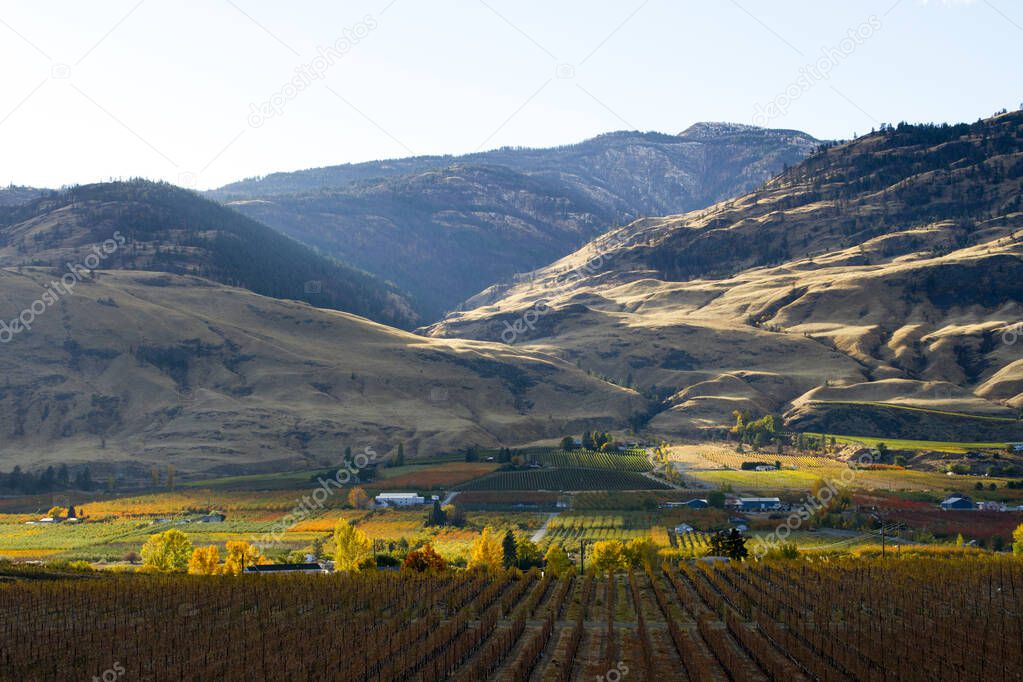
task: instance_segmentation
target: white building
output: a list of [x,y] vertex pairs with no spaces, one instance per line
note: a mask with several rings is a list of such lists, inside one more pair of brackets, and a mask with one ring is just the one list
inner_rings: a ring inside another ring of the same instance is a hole
[[381,505],[396,506],[410,506],[423,505],[425,502],[425,498],[417,493],[382,493],[376,496],[375,500],[377,504]]

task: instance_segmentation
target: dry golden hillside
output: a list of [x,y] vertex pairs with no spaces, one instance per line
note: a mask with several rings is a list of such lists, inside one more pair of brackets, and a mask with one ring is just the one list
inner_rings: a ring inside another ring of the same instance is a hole
[[[0,434],[0,456],[6,467],[101,461],[126,475],[169,463],[184,472],[239,472],[337,464],[346,445],[358,453],[368,446],[386,456],[403,440],[411,458],[478,443],[483,446],[520,442],[590,428],[619,426],[646,403],[636,393],[590,377],[570,365],[539,352],[483,342],[423,338],[341,312],[315,308],[300,302],[272,299],[195,277],[136,271],[98,271],[35,317],[30,328],[0,339]],[[42,296],[53,275],[49,268],[0,269],[0,319],[9,321]]]
[[[467,337],[502,341],[560,356],[587,369],[665,399],[650,421],[650,428],[672,436],[728,424],[733,410],[786,414],[791,425],[840,433],[855,427],[863,435],[925,438],[937,429],[950,436],[1017,438],[1021,428],[1013,420],[1023,407],[1023,333],[1011,344],[1023,314],[1023,213],[1023,114],[1016,112],[967,126],[901,126],[823,150],[751,194],[685,215],[642,220],[605,235],[570,256],[521,278],[517,284],[486,290],[425,332],[434,337]],[[872,402],[1006,418],[1005,422],[954,417],[921,419],[919,413],[863,404]]]

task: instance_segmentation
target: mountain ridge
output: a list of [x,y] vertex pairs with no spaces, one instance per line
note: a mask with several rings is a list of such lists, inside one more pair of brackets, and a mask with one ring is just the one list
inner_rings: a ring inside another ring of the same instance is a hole
[[281,173],[225,186],[208,194],[247,215],[356,266],[396,283],[419,300],[424,319],[435,319],[482,288],[544,264],[573,250],[609,227],[635,217],[698,208],[749,189],[810,153],[820,142],[796,131],[705,124],[692,127],[690,136],[618,131],[570,145],[547,149],[507,148],[461,156],[419,157]]

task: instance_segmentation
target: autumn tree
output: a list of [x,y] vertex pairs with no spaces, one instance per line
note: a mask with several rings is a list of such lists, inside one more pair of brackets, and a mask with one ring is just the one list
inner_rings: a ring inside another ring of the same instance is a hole
[[606,541],[600,541],[593,544],[591,552],[592,562],[593,567],[600,573],[610,573],[622,570],[626,567],[626,563],[625,548],[622,542],[617,540],[610,540]]
[[660,564],[660,549],[658,545],[649,538],[634,538],[625,546],[623,552],[625,561],[631,566],[635,568],[641,568],[648,565],[656,569]]
[[447,567],[447,563],[434,549],[431,544],[428,543],[421,548],[408,553],[402,565],[403,570],[422,572],[437,572],[444,571]]
[[219,570],[219,565],[220,557],[219,550],[215,544],[208,546],[195,548],[188,564],[188,573],[195,575],[215,575]]
[[49,509],[47,513],[47,517],[55,519],[61,518],[65,516],[67,511],[64,507],[54,506]]
[[559,543],[552,543],[549,547],[544,557],[545,569],[546,570],[556,575],[564,575],[570,572],[573,567],[572,563],[568,555]]
[[372,543],[365,533],[352,525],[348,521],[340,519],[334,529],[335,561],[335,570],[342,571],[358,571],[366,561],[372,558]]
[[516,552],[516,564],[520,569],[525,570],[535,567],[540,567],[543,563],[541,557],[540,551],[537,545],[529,538],[523,535],[516,540],[515,554]]
[[349,505],[355,509],[363,509],[369,506],[370,502],[370,498],[364,489],[360,487],[353,487],[349,492],[347,500]]
[[223,566],[223,573],[230,575],[238,575],[242,573],[245,568],[255,565],[260,562],[261,556],[260,550],[256,547],[245,541],[230,541],[225,544],[226,553]]
[[183,572],[187,570],[192,553],[192,544],[184,533],[176,529],[172,529],[159,533],[151,535],[141,549],[144,570],[158,572]]
[[489,526],[484,528],[481,534],[474,541],[470,549],[468,564],[468,568],[481,568],[489,570],[502,569],[504,562],[504,552],[501,544]]
[[1019,524],[1013,532],[1012,536],[1013,540],[1013,553],[1016,555],[1023,555],[1023,524]]

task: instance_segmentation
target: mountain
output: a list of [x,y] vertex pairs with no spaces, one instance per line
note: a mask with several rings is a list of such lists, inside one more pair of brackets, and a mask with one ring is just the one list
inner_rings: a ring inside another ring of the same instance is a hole
[[12,185],[5,188],[0,188],[0,206],[13,206],[26,204],[44,194],[47,190],[24,186],[16,186]]
[[[423,457],[475,443],[485,447],[555,437],[564,433],[624,426],[628,415],[642,411],[646,402],[636,393],[593,378],[573,366],[542,353],[483,342],[423,338],[349,314],[271,298],[195,276],[127,270],[99,270],[76,285],[70,294],[45,297],[54,277],[49,267],[0,268],[0,435],[0,461],[32,470],[46,464],[94,463],[94,474],[145,477],[150,466],[170,464],[185,475],[254,472],[339,465],[345,446],[362,453],[367,446],[384,457],[404,441],[410,457]],[[22,319],[30,327],[7,333],[14,317],[32,308]]]
[[677,135],[631,132],[610,133],[577,144],[550,149],[509,148],[457,157],[447,156],[420,157],[281,173],[234,183],[208,195],[301,241],[395,283],[412,294],[424,319],[435,319],[484,287],[540,266],[572,251],[611,226],[637,216],[687,211],[748,191],[786,166],[804,159],[819,143],[804,133],[731,124],[701,123]]
[[[408,301],[397,289],[368,274],[327,257],[247,217],[189,191],[161,183],[134,181],[79,186],[0,206],[0,266],[50,266],[64,275],[69,264],[96,263],[92,268],[145,270],[197,275],[224,283],[245,287],[268,296],[303,300],[318,306],[343,310],[406,329],[418,320]],[[86,260],[93,247],[106,242],[111,252]]]
[[752,193],[683,215],[637,221],[607,233],[576,252],[513,283],[492,287],[467,301],[466,308],[423,331],[431,336],[499,340],[550,353],[663,400],[648,424],[652,430],[673,436],[721,428],[733,421],[732,410],[783,415],[789,427],[834,433],[943,440],[1018,440],[1023,433],[1018,419],[1023,403],[1023,259],[1023,113],[1013,112],[968,125],[898,125],[844,144],[829,145]]

